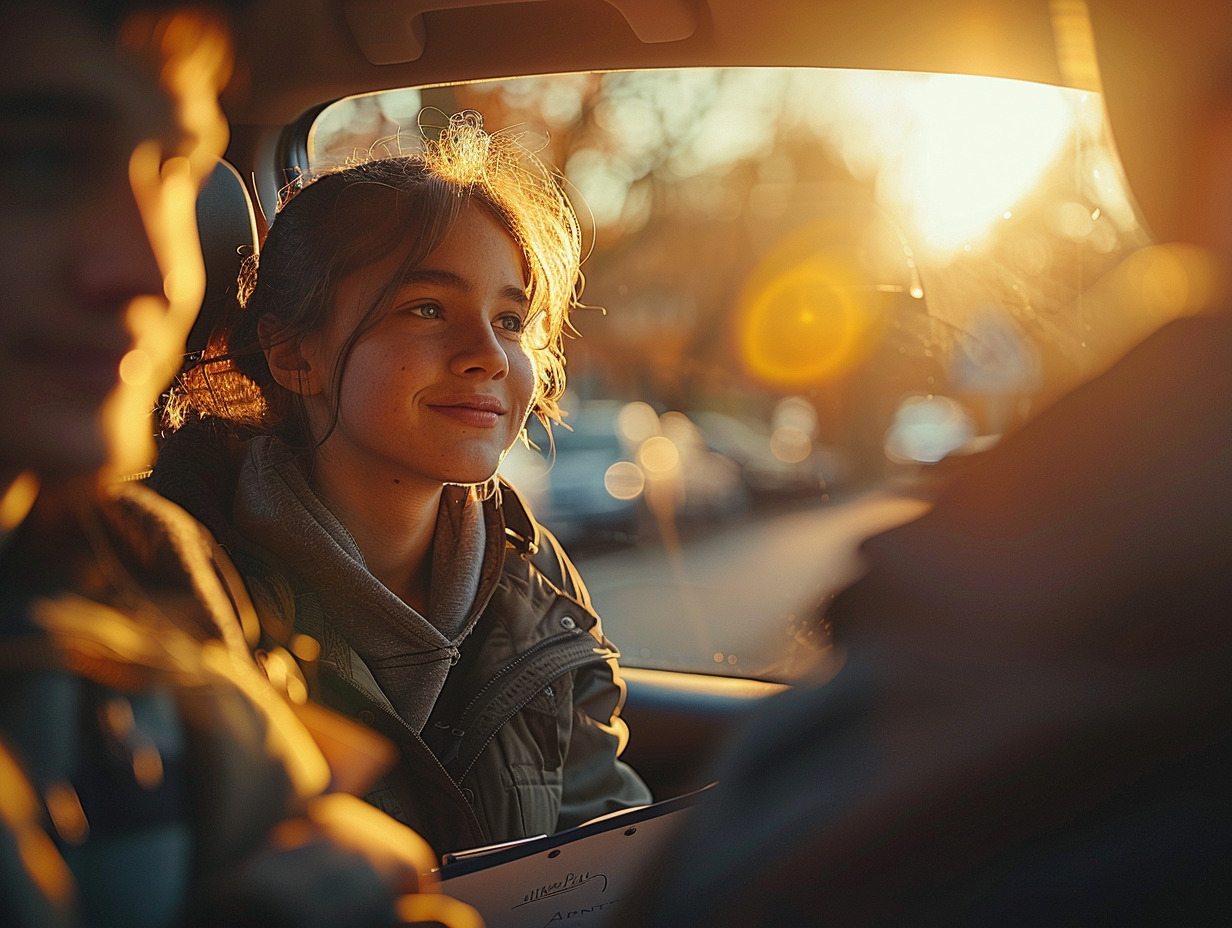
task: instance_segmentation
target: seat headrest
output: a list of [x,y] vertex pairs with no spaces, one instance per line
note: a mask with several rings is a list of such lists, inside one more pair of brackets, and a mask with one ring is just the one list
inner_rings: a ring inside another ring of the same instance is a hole
[[238,290],[237,283],[242,263],[245,258],[256,253],[258,248],[258,233],[252,202],[242,179],[236,170],[227,162],[220,160],[199,193],[196,206],[197,222],[206,275],[206,288],[201,310],[188,338],[186,349],[189,354],[203,350],[213,326],[235,306]]

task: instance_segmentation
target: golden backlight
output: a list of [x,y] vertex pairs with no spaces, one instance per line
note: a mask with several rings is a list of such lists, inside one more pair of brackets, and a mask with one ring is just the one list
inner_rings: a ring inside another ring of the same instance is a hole
[[[934,76],[910,85],[905,92],[886,83],[890,75],[872,73],[852,88],[871,112],[884,112],[890,99],[898,101],[898,118],[880,121],[881,148],[857,153],[853,156],[884,164],[878,180],[878,194],[888,206],[900,205],[904,224],[914,231],[917,251],[926,248],[942,254],[958,250],[980,236],[1033,189],[1069,137],[1076,114],[1064,90],[1047,86],[960,76]],[[892,162],[885,158],[886,151],[899,154]]]

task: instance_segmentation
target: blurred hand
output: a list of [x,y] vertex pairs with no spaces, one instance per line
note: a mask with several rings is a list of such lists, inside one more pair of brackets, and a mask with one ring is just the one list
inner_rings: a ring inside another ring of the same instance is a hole
[[314,840],[324,839],[365,858],[379,877],[394,893],[435,892],[439,887],[437,858],[431,847],[418,833],[355,796],[344,793],[331,793],[310,800],[306,818],[283,822],[274,832],[274,842],[286,842],[288,847]]
[[310,800],[304,815],[283,821],[272,830],[265,847],[204,885],[186,923],[193,928],[361,928],[385,928],[406,920],[401,910],[404,899],[437,898],[436,858],[429,845],[412,830],[350,794],[335,793]]

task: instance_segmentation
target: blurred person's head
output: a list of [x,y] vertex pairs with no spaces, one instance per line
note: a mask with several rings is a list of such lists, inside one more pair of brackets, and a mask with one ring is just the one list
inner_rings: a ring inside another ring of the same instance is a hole
[[[338,430],[366,432],[360,441],[375,441],[378,433],[403,433],[400,446],[425,445],[421,459],[438,456],[454,435],[421,409],[469,391],[499,398],[506,406],[495,429],[464,430],[462,438],[473,443],[482,431],[484,464],[438,471],[443,482],[478,483],[489,479],[531,412],[548,421],[559,416],[557,402],[564,389],[563,333],[580,284],[580,234],[573,210],[552,173],[511,136],[485,133],[476,113],[455,115],[438,139],[426,142],[423,153],[371,161],[328,172],[291,189],[241,287],[242,313],[216,327],[201,362],[182,379],[181,393],[171,406],[172,425],[193,414],[208,414],[270,432],[309,452],[325,447]],[[475,298],[486,285],[477,275],[499,267],[503,276],[492,284],[492,301],[475,309],[491,316],[465,336],[442,335],[442,325],[424,326],[424,314],[461,329],[465,289]],[[401,359],[382,375],[373,373],[395,351]],[[402,406],[377,424],[375,407]],[[440,288],[452,274],[459,286]]]
[[1188,242],[1210,249],[1227,273],[1232,267],[1232,9],[1225,0],[1088,0],[1103,87],[1117,145],[1132,188],[1156,240]]
[[199,307],[204,283],[194,212],[196,190],[225,145],[227,132],[216,99],[230,68],[230,50],[225,30],[215,15],[147,3],[135,14],[123,2],[0,2],[0,6],[0,354],[0,489],[22,471],[54,478],[121,473],[149,464],[152,454],[150,410],[178,367],[186,334]]

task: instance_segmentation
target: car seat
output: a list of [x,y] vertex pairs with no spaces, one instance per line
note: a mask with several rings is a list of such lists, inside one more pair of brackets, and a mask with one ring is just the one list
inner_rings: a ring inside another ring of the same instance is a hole
[[239,173],[226,161],[220,160],[200,191],[196,206],[197,224],[206,273],[206,288],[200,312],[185,345],[189,357],[203,350],[210,334],[217,323],[237,311],[238,279],[243,261],[258,251],[258,231],[252,201]]

